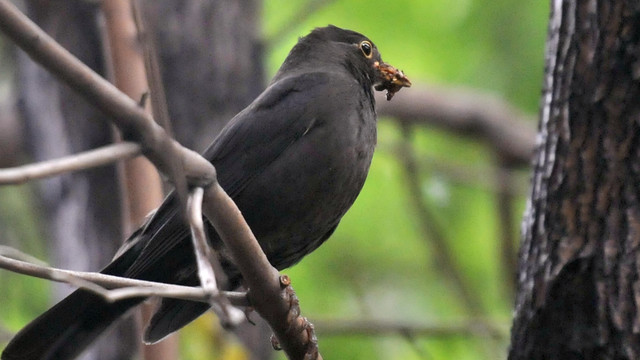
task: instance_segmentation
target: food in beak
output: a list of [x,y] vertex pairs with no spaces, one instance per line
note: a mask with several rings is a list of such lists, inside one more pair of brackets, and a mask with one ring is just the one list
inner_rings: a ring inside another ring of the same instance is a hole
[[378,83],[375,84],[374,88],[378,91],[387,90],[386,97],[388,101],[403,87],[411,87],[411,82],[402,71],[390,65],[383,62],[379,62],[375,61],[374,66],[379,72],[380,79]]

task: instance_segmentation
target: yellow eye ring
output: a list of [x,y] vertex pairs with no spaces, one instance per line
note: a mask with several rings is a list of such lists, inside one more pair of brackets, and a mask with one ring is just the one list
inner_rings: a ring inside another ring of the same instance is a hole
[[362,52],[366,58],[371,58],[373,53],[373,47],[371,43],[371,42],[364,40],[366,41],[362,41],[359,46]]

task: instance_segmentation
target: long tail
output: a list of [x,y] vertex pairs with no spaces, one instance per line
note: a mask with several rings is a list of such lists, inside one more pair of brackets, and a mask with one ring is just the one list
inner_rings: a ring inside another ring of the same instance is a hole
[[[109,303],[100,296],[81,289],[74,292],[31,322],[16,334],[2,353],[0,360],[52,360],[71,359],[77,356],[86,348],[112,324],[129,310],[144,301],[146,298],[135,298]],[[136,241],[139,232],[135,232],[130,239],[131,246],[100,272],[107,274],[114,275],[122,275],[136,258],[143,243]]]
[[37,318],[20,331],[10,342],[2,354],[1,360],[37,360],[71,359],[78,355],[113,323],[130,309],[145,300],[142,298],[134,298],[112,303],[108,303],[101,297],[83,290],[77,290],[52,308]]

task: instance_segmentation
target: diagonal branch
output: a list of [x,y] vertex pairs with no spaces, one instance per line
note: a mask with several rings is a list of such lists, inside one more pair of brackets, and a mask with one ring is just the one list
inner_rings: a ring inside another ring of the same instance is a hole
[[196,153],[181,146],[167,135],[138,104],[91,70],[59,45],[11,4],[5,0],[0,0],[0,29],[35,60],[105,113],[121,131],[125,140],[139,141],[145,154],[162,173],[172,174],[172,164],[181,163],[190,186],[206,186],[203,205],[204,213],[213,225],[232,255],[250,290],[249,295],[252,305],[272,328],[283,349],[291,359],[322,359],[317,350],[317,342],[312,327],[307,320],[299,316],[299,308],[288,278],[279,276],[278,271],[271,266],[237,207],[215,180],[215,170],[209,162]]
[[395,97],[393,102],[384,101],[379,97],[377,109],[379,115],[392,117],[401,123],[436,126],[450,131],[454,133],[476,138],[488,144],[504,162],[505,165],[529,166],[535,144],[536,133],[533,119],[525,115],[502,100],[493,96],[463,89],[454,89],[423,85],[412,86],[412,91],[403,93],[399,96]]
[[90,103],[105,113],[121,131],[125,140],[140,142],[144,154],[165,174],[171,173],[173,159],[180,158],[191,181],[211,182],[214,172],[212,166],[195,153],[180,146],[176,141],[169,138],[161,127],[134,101],[88,67],[62,47],[10,3],[5,0],[0,1],[0,29],[8,36],[35,61],[39,63],[49,71],[80,94]]
[[[93,272],[84,272],[59,269],[10,258],[4,255],[0,255],[0,268],[18,273],[52,281],[68,283],[97,293],[102,296],[108,301],[116,301],[134,297],[158,296],[202,302],[209,302],[209,294],[200,287],[193,287],[140,280],[109,275]],[[224,292],[225,296],[236,306],[248,306],[246,295],[238,292]],[[12,253],[18,251],[13,249]]]
[[411,143],[411,125],[407,124],[403,124],[403,141],[400,146],[400,154],[399,159],[404,166],[408,182],[410,197],[412,204],[419,216],[421,228],[433,251],[433,255],[437,270],[453,285],[462,302],[467,310],[473,315],[477,315],[482,314],[482,302],[468,284],[463,273],[456,262],[455,257],[432,213],[422,201],[421,190],[417,161]]
[[137,156],[141,154],[141,148],[138,144],[130,142],[124,142],[105,146],[100,148],[52,160],[10,168],[0,169],[0,185],[13,184],[20,184],[28,181],[57,175],[68,172],[84,170],[95,167],[102,166],[117,161]]

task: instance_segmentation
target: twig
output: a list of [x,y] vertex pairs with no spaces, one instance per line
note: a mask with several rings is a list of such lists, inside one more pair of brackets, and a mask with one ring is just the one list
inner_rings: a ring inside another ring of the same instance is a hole
[[145,15],[141,8],[140,0],[132,0],[131,3],[133,16],[138,36],[138,42],[142,48],[145,71],[149,88],[149,93],[151,101],[152,112],[154,117],[170,136],[173,136],[165,92],[161,76],[160,67],[157,55],[154,38],[151,33],[147,30]]
[[[157,53],[155,46],[153,34],[149,33],[147,29],[145,16],[141,8],[140,0],[130,0],[130,9],[134,24],[137,37],[136,45],[140,46],[142,53],[143,66],[149,91],[149,95],[153,117],[164,130],[168,137],[173,137],[173,135],[165,91],[162,81]],[[181,210],[186,213],[188,190],[187,181],[185,178],[184,170],[179,158],[175,157],[169,165],[168,174],[172,180],[180,205]],[[103,0],[108,2],[113,0]]]
[[295,306],[297,301],[286,276],[281,277],[276,269],[271,266],[267,258],[237,207],[217,182],[208,187],[205,193],[203,207],[205,213],[228,248],[234,261],[242,273],[245,284],[249,289],[248,294],[251,304],[269,324],[278,340],[279,344],[291,359],[314,359],[321,360],[322,356],[317,351],[317,345],[313,331],[313,327],[301,316],[299,307]]
[[[503,183],[495,181],[495,166],[471,165],[453,161],[452,160],[426,154],[415,154],[418,170],[422,173],[427,172],[443,178],[449,183],[481,190],[494,194],[503,193],[508,194],[513,197],[525,195],[528,189],[528,179],[525,172],[513,169],[503,168],[504,175],[511,179],[507,182]],[[388,152],[396,156],[404,156],[404,145],[379,143],[376,150]]]
[[204,190],[198,187],[192,190],[191,194],[188,199],[188,217],[190,225],[199,278],[201,286],[208,295],[210,304],[222,323],[233,326],[239,325],[245,318],[244,312],[232,307],[228,300],[221,293],[217,285],[214,269],[212,262],[216,263],[216,268],[221,271],[222,270],[218,263],[217,259],[213,254],[208,244],[202,217],[202,205]]
[[4,256],[13,259],[31,263],[46,267],[49,265],[45,262],[31,255],[24,253],[17,249],[10,247],[11,246],[0,245],[0,256]]
[[62,47],[10,3],[5,0],[0,0],[0,29],[8,36],[35,61],[39,63],[62,81],[80,94],[90,103],[105,113],[121,131],[125,140],[136,141],[142,145],[143,152],[163,174],[170,174],[174,159],[179,158],[185,169],[185,173],[192,183],[205,185],[211,182],[214,177],[215,172],[211,164],[196,153],[180,146],[176,141],[169,138],[161,127],[132,99],[120,91],[112,84],[97,74]]
[[[73,271],[38,265],[0,255],[0,268],[22,274],[58,282],[69,283],[104,296],[106,300],[113,301],[121,300],[125,298],[156,296],[203,302],[209,302],[209,295],[201,288],[161,283],[127,278],[103,274],[102,273]],[[246,294],[235,292],[223,292],[234,306],[248,306]]]
[[84,170],[108,164],[117,161],[134,157],[141,154],[141,149],[140,145],[130,142],[124,142],[105,146],[100,148],[64,157],[47,161],[10,168],[0,169],[0,185],[13,184],[20,184],[28,181],[57,175],[68,172]]
[[453,255],[448,245],[445,237],[439,229],[437,222],[429,210],[422,201],[420,183],[417,163],[410,139],[411,130],[409,124],[403,124],[403,142],[400,146],[402,153],[399,159],[405,168],[411,201],[420,219],[421,228],[429,245],[433,250],[433,255],[436,265],[436,269],[448,279],[450,284],[454,285],[461,300],[470,313],[474,315],[478,315],[482,313],[482,306],[481,302],[467,284],[463,275],[456,263]]
[[194,247],[199,279],[203,290],[210,292],[213,296],[217,295],[218,289],[213,268],[210,262],[214,257],[207,243],[202,216],[202,202],[204,190],[201,188],[195,188],[189,197],[187,206],[189,211],[188,215],[191,231],[191,236]]
[[[134,24],[133,3],[129,0],[101,0],[101,6],[105,21],[104,34],[109,45],[105,55],[106,60],[110,62],[113,73],[113,81],[118,88],[134,100],[138,100],[145,111],[156,116],[145,103],[145,95],[149,94],[149,84],[143,53],[140,49],[139,32]],[[163,195],[162,183],[157,170],[149,160],[141,157],[127,162],[118,168],[119,172],[120,189],[123,193],[122,199],[123,221],[125,233],[129,233],[133,227],[141,223],[147,213],[158,207],[162,203]],[[177,336],[166,341],[142,346],[141,358],[148,360],[174,360],[179,358]],[[186,189],[184,175],[180,166],[174,162],[169,166],[169,175],[178,189]],[[154,308],[153,304],[146,303],[141,307],[142,323],[148,323]],[[185,196],[178,196],[181,206],[185,201]],[[152,102],[158,100],[158,96],[152,96]]]
[[411,91],[402,92],[390,102],[383,99],[381,92],[377,94],[377,111],[380,117],[388,116],[399,122],[407,124],[437,126],[458,134],[480,139],[493,149],[504,161],[505,165],[512,166],[529,166],[532,158],[536,135],[534,118],[525,115],[502,100],[494,96],[460,88],[456,89],[419,84],[412,86]]

